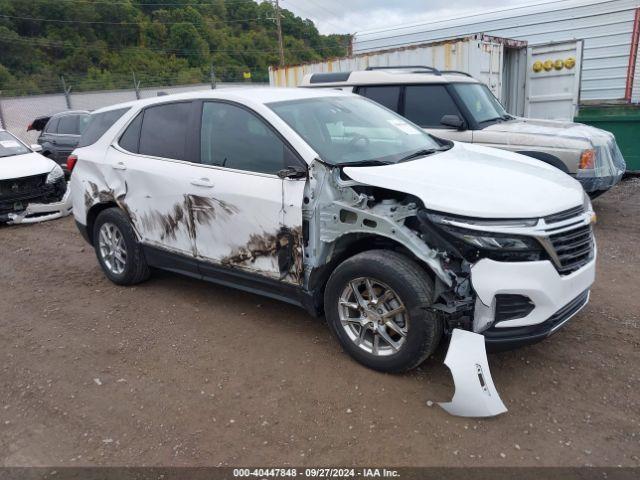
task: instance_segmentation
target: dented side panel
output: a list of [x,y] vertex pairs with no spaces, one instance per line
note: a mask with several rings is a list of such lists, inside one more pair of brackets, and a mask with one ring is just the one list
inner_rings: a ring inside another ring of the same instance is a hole
[[210,178],[213,184],[208,195],[208,205],[193,205],[194,239],[198,258],[208,262],[251,272],[294,284],[300,284],[302,279],[302,219],[301,210],[304,180],[283,180],[278,177],[202,166],[195,166],[199,176]]

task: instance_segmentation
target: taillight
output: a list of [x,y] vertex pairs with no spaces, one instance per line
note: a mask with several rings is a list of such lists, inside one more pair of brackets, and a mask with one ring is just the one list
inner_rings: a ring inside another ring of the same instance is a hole
[[595,150],[585,150],[582,154],[580,160],[579,169],[593,169],[595,166]]
[[78,159],[77,155],[72,154],[67,157],[66,167],[70,174],[72,172]]

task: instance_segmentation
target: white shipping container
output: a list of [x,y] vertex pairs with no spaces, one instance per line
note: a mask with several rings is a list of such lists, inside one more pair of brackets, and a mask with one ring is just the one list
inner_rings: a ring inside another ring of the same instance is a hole
[[512,112],[520,114],[524,113],[525,97],[525,82],[526,42],[483,35],[473,35],[468,37],[451,39],[444,41],[366,53],[327,61],[290,66],[269,68],[270,85],[280,87],[294,87],[299,85],[306,74],[313,73],[347,72],[365,69],[369,67],[408,65],[415,66],[428,66],[443,70],[455,70],[468,73],[487,84],[492,91]]

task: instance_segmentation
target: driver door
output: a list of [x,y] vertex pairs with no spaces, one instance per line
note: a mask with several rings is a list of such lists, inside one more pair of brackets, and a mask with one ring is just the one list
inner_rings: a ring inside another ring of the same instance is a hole
[[211,266],[230,268],[267,277],[290,284],[300,284],[302,280],[302,201],[305,178],[296,179],[280,178],[277,173],[289,166],[306,167],[274,129],[254,112],[240,105],[225,102],[203,101],[202,108],[200,134],[200,162],[197,166],[200,191],[191,197],[197,257],[203,261],[203,274]]

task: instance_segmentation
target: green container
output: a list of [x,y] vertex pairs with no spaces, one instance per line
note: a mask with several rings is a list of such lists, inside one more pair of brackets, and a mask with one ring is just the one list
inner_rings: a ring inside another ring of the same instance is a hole
[[575,121],[589,125],[609,131],[614,134],[619,147],[623,155],[627,165],[627,172],[640,172],[640,105],[616,105],[614,106],[580,106],[579,113]]

